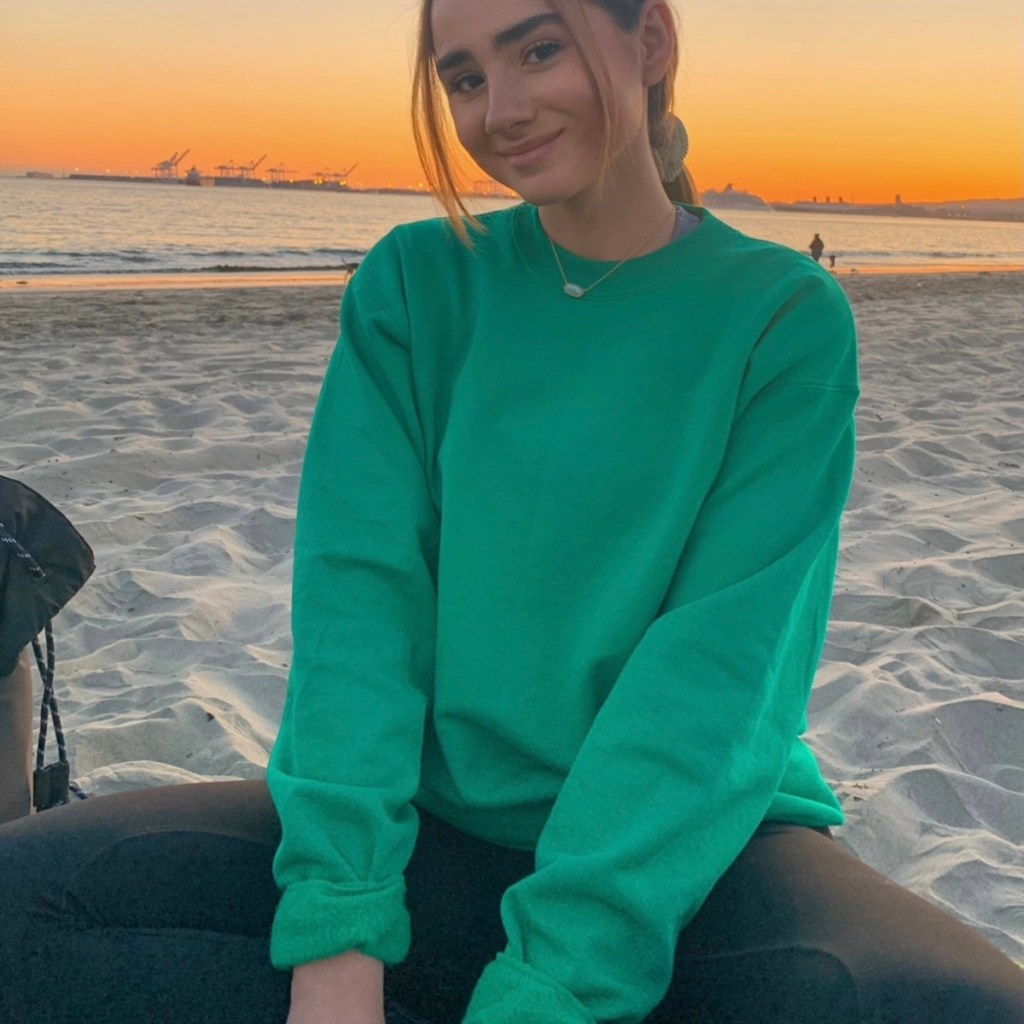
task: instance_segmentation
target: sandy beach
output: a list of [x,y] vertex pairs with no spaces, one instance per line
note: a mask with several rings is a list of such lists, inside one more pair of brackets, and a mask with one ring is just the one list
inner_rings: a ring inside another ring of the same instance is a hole
[[[75,779],[90,794],[208,778],[255,778],[262,774],[281,713],[290,658],[289,595],[294,514],[306,432],[336,332],[340,282],[271,287],[120,289],[0,289],[0,472],[29,484],[61,508],[94,547],[95,576],[56,620],[57,684]],[[811,707],[810,738],[849,815],[839,840],[890,877],[952,911],[1024,964],[1024,349],[1024,273],[964,273],[952,275],[853,275],[841,277],[860,324],[862,376],[857,477],[847,510],[831,628]]]

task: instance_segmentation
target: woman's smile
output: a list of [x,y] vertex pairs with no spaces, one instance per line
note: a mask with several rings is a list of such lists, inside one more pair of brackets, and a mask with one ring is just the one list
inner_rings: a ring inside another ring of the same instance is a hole
[[503,158],[513,167],[518,170],[525,170],[544,162],[550,154],[556,139],[562,134],[560,130],[511,146],[507,146],[498,150],[498,155]]

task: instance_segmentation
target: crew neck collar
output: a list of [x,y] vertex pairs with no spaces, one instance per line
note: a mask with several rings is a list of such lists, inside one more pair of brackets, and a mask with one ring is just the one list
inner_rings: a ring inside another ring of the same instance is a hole
[[[681,237],[650,253],[627,261],[611,276],[580,300],[589,302],[651,290],[677,280],[682,269],[701,260],[725,227],[707,208],[683,203],[675,204],[698,218],[702,222]],[[538,207],[523,202],[512,210],[512,231],[519,253],[530,272],[554,291],[561,291],[563,282],[547,236],[540,221]],[[556,245],[567,277],[585,286],[608,272],[619,261],[602,261],[587,259]]]

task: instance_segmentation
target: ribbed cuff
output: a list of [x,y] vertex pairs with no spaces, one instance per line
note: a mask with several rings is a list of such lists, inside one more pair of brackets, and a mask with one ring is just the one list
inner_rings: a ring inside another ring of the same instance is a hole
[[475,989],[463,1024],[596,1024],[596,1020],[573,995],[558,982],[508,954],[501,953],[485,969]]
[[411,941],[409,916],[404,903],[405,892],[404,879],[400,876],[388,882],[373,886],[339,885],[316,880],[293,884],[286,889],[276,911],[271,937],[271,961],[276,968],[285,969],[357,949],[390,965],[401,962],[407,955]]

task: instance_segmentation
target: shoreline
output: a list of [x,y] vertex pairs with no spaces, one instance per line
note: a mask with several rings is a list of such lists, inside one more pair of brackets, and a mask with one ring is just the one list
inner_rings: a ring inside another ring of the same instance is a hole
[[14,293],[43,292],[193,290],[236,289],[234,288],[343,287],[351,275],[346,271],[310,272],[283,270],[222,273],[169,272],[161,274],[119,274],[45,275],[18,277],[0,277],[0,292]]
[[861,268],[834,268],[834,276],[845,278],[861,276],[925,276],[972,274],[1024,274],[1024,264],[989,264],[965,262],[954,267],[941,264],[905,265],[889,267],[880,265]]
[[[345,271],[307,271],[269,270],[263,271],[220,273],[171,272],[159,274],[99,274],[0,276],[0,293],[28,292],[192,290],[280,287],[343,287],[351,276]],[[1024,265],[965,263],[954,267],[937,264],[844,268],[838,267],[830,271],[837,279],[845,280],[863,277],[923,277],[974,275],[1024,275]]]

